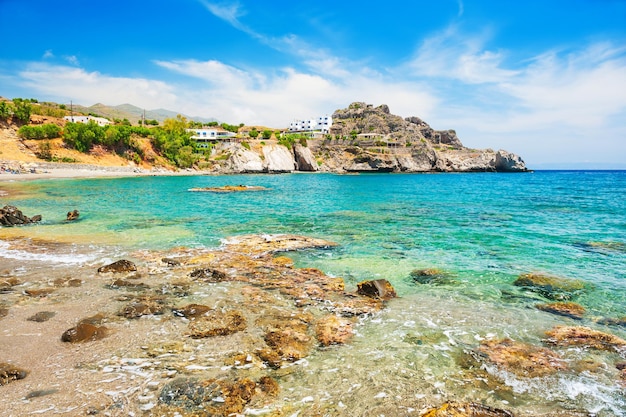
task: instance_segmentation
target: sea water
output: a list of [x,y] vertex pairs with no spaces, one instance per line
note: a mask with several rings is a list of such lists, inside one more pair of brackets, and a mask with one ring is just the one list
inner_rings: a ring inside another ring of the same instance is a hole
[[[79,253],[54,255],[7,249],[0,240],[0,258],[44,256],[57,263],[86,262],[139,249],[166,249],[176,247],[217,247],[225,237],[254,233],[292,233],[332,240],[340,246],[326,250],[310,250],[290,254],[298,266],[319,268],[328,274],[345,278],[347,290],[354,290],[358,281],[387,278],[400,295],[380,315],[361,319],[354,342],[337,350],[316,352],[296,371],[283,379],[285,401],[317,401],[334,403],[340,415],[381,415],[392,406],[412,416],[415,401],[424,397],[446,400],[475,401],[525,413],[546,412],[556,409],[580,410],[607,416],[626,416],[626,402],[613,365],[621,359],[617,354],[573,349],[568,360],[603,363],[605,372],[568,372],[544,378],[525,379],[485,365],[483,370],[502,382],[504,388],[494,389],[463,370],[461,357],[485,339],[508,337],[540,346],[547,330],[558,324],[585,325],[626,338],[624,327],[599,325],[599,319],[626,317],[626,171],[540,171],[520,174],[372,174],[350,175],[315,174],[151,177],[0,182],[0,188],[9,192],[9,197],[0,197],[0,205],[14,204],[27,215],[42,214],[43,223],[14,230],[3,229],[0,237],[10,238],[14,234],[77,244]],[[589,289],[575,301],[587,309],[582,322],[540,311],[533,307],[543,299],[511,284],[520,274],[535,272],[587,281]],[[429,268],[443,270],[448,278],[442,285],[418,284],[410,278],[411,271]],[[189,188],[240,185],[266,186],[266,191],[234,193],[189,192]],[[81,213],[79,222],[64,222],[66,212],[76,209]]]

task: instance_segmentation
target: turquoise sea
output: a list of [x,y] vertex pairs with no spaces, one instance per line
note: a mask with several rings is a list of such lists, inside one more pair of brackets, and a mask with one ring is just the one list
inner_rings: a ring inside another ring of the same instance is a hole
[[[626,327],[600,324],[602,318],[626,318],[626,171],[541,171],[521,174],[371,174],[349,175],[316,174],[146,177],[111,179],[42,180],[25,182],[0,181],[0,188],[9,192],[10,197],[0,197],[0,205],[14,204],[27,215],[42,214],[44,222],[24,229],[28,236],[78,243],[76,253],[51,255],[50,261],[59,263],[86,262],[104,254],[130,252],[137,249],[166,249],[180,246],[217,247],[225,236],[254,233],[293,233],[336,241],[338,248],[290,253],[297,266],[318,268],[331,275],[343,277],[349,290],[362,280],[388,278],[399,294],[379,316],[363,319],[355,342],[326,356],[311,357],[309,368],[290,383],[311,390],[311,396],[343,391],[342,403],[350,410],[360,401],[379,401],[396,397],[440,396],[441,400],[480,401],[515,411],[544,413],[554,410],[578,410],[601,416],[626,416],[626,394],[614,364],[626,360],[616,353],[570,349],[561,353],[572,363],[596,361],[601,370],[563,373],[556,376],[527,379],[486,368],[509,389],[496,391],[472,382],[460,371],[458,355],[475,347],[486,338],[505,337],[540,345],[547,331],[557,324],[585,325],[626,339]],[[547,299],[511,284],[521,274],[532,272],[587,281],[588,289],[574,300],[587,310],[582,322],[537,310],[535,305]],[[269,191],[224,194],[189,192],[189,188],[240,184],[268,187]],[[421,284],[410,278],[412,270],[437,268],[447,275],[443,283]],[[47,256],[12,250],[0,240],[0,257],[28,259]],[[81,212],[80,222],[64,223],[65,213],[76,208]]]

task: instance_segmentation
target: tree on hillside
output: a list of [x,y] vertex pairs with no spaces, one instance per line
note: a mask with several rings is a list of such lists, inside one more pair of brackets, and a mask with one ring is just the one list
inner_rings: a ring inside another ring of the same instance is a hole
[[192,133],[187,131],[188,123],[185,117],[179,115],[174,119],[169,118],[165,120],[162,127],[153,128],[153,145],[167,158],[181,168],[188,168],[198,161],[198,157],[195,153],[196,149],[196,145],[195,141],[191,139]]
[[13,114],[14,117],[19,123],[24,124],[28,123],[30,121],[30,117],[32,112],[32,108],[28,101],[21,100],[14,101],[14,105]]
[[262,138],[265,139],[270,139],[273,131],[266,129],[262,131]]
[[253,127],[250,131],[248,135],[252,138],[256,139],[258,137],[259,133],[256,128]]
[[11,107],[8,102],[4,101],[0,101],[0,120],[4,120],[6,121],[11,115]]

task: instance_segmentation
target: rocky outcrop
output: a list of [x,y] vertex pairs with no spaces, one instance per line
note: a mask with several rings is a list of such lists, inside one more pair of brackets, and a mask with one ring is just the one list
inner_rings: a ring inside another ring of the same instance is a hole
[[16,207],[7,205],[0,209],[0,225],[7,226],[11,226],[20,225],[38,222],[42,219],[41,215],[36,215],[31,218],[26,216],[18,209]]
[[293,154],[284,146],[272,144],[263,147],[262,150],[264,158],[264,163],[265,171],[271,173],[275,173],[294,172],[296,165]]
[[305,171],[310,172],[318,170],[318,165],[314,155],[309,148],[298,143],[294,145],[294,154],[297,171]]
[[227,162],[227,171],[237,173],[260,173],[264,171],[263,161],[260,155],[250,150],[240,147],[230,157]]

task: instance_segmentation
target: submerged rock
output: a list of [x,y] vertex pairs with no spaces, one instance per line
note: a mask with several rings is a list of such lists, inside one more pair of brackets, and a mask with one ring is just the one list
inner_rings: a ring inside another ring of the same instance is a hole
[[175,309],[172,310],[175,315],[187,318],[194,319],[200,317],[213,310],[211,307],[205,305],[197,304],[190,304],[184,307]]
[[545,333],[548,336],[547,343],[561,347],[574,346],[579,346],[602,350],[615,350],[626,355],[626,341],[614,335],[595,330],[588,327],[578,326],[557,326]]
[[520,275],[514,282],[513,285],[526,288],[534,292],[536,292],[549,299],[556,300],[568,300],[577,295],[585,289],[585,282],[581,280],[557,277],[533,273]]
[[584,307],[576,303],[570,302],[553,302],[555,303],[537,304],[536,307],[537,309],[551,313],[576,319],[581,320],[585,312],[586,311]]
[[160,403],[184,409],[196,415],[217,416],[226,416],[240,414],[244,408],[252,399],[255,394],[256,383],[248,378],[244,378],[235,380],[217,379],[200,380],[196,378],[178,378],[164,386],[159,396]]
[[166,307],[164,299],[160,297],[144,296],[145,297],[140,297],[132,301],[128,304],[120,311],[119,315],[132,319],[147,315],[160,315],[164,313]]
[[626,327],[626,317],[623,317],[619,318],[604,318],[599,320],[598,323],[604,325],[619,326]]
[[457,282],[447,272],[439,269],[429,268],[425,269],[419,269],[413,270],[410,274],[411,279],[415,282],[421,284],[446,285],[454,284]]
[[349,341],[353,334],[353,323],[348,319],[334,315],[329,315],[317,321],[316,330],[316,335],[319,342],[322,346],[327,346],[335,344],[344,344]]
[[475,403],[462,403],[448,402],[437,408],[433,408],[425,413],[420,417],[515,417],[512,413],[505,410],[490,407]]
[[131,261],[122,259],[107,265],[98,268],[98,273],[107,273],[111,272],[116,273],[128,272],[137,271],[136,265]]
[[17,380],[23,379],[27,376],[28,372],[25,370],[10,364],[6,363],[0,363],[0,386],[5,385]]
[[205,313],[189,324],[189,334],[193,339],[220,336],[225,336],[245,330],[247,326],[247,321],[241,312],[232,310],[224,312],[217,310],[212,310]]
[[388,300],[397,297],[395,290],[389,281],[385,279],[381,279],[377,280],[365,281],[357,284],[357,293],[371,298],[376,298],[384,300]]
[[41,322],[45,322],[47,321],[56,315],[56,313],[55,312],[45,311],[41,311],[27,318],[28,321]]
[[211,282],[215,283],[224,281],[228,278],[227,274],[222,271],[216,269],[210,268],[205,268],[201,269],[197,269],[193,271],[190,275],[190,277],[197,280],[201,280],[207,282]]
[[224,241],[224,245],[227,250],[235,252],[241,252],[253,254],[270,253],[316,248],[326,248],[338,245],[334,242],[303,236],[287,234],[275,234],[271,235],[245,235],[228,238]]
[[230,185],[219,187],[207,187],[191,188],[187,191],[194,192],[202,192],[225,193],[239,192],[258,191],[265,191],[270,189],[261,186],[257,186],[237,185],[235,186]]
[[531,378],[544,376],[555,373],[560,370],[566,369],[566,365],[558,354],[546,348],[536,346],[506,338],[501,340],[494,340],[483,342],[478,349],[490,362],[505,370],[513,373],[519,376]]

